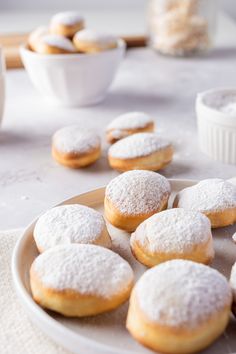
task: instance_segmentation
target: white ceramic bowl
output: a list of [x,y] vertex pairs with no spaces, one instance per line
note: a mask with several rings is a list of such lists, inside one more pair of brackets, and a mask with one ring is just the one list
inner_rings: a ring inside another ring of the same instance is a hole
[[[223,94],[236,96],[236,88],[221,88],[211,90],[198,94],[196,102],[196,109],[198,125],[199,143],[202,151],[215,160],[221,161],[222,163],[236,164],[236,111],[229,113],[216,108],[219,103],[220,99],[217,99]],[[213,102],[215,98],[215,105],[209,105],[209,101]],[[235,109],[236,107],[236,100],[235,102]]]
[[111,84],[115,76],[116,72],[125,52],[125,42],[119,38],[117,48],[93,54],[72,54],[46,55],[35,53],[23,46],[20,48],[21,58],[33,84],[38,91],[44,96],[51,98],[62,104],[70,106],[80,106],[94,104],[104,99]]

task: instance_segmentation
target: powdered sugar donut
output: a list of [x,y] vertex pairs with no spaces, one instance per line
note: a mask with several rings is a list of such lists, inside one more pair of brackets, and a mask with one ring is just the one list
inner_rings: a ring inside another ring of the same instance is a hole
[[80,127],[75,125],[66,127],[59,130],[55,133],[52,139],[52,155],[56,161],[63,165],[73,168],[77,168],[84,167],[93,163],[100,157],[101,153],[101,140],[99,136],[93,131],[89,130],[85,130]]
[[129,112],[119,116],[115,119],[111,121],[111,123],[107,126],[106,131],[106,138],[108,142],[112,144],[121,139],[133,134],[141,132],[152,132],[155,126],[153,121],[150,116],[145,113],[141,112]]
[[172,260],[161,264],[145,272],[136,284],[131,294],[130,305],[127,320],[127,327],[134,338],[144,345],[159,352],[175,354],[180,353],[184,354],[197,352],[208,346],[218,337],[223,333],[229,320],[232,298],[231,290],[226,278],[216,270],[204,265],[190,261],[184,260]]
[[50,25],[50,31],[52,34],[56,34],[72,38],[76,32],[84,28],[84,18],[78,13],[74,11],[68,11],[64,12],[61,12],[56,14],[51,18]]
[[131,236],[130,243],[132,252],[137,259],[138,260],[145,265],[151,267],[160,263],[173,259],[186,259],[207,264],[211,262],[214,256],[214,252],[210,221],[206,216],[198,212],[185,210],[180,208],[166,210],[152,216],[139,225],[135,232]]
[[230,225],[236,222],[236,186],[229,182],[221,179],[206,179],[191,187],[186,188],[177,194],[176,198],[174,202],[174,207],[178,207],[186,209],[191,210],[199,211],[203,213],[210,219],[212,227],[215,228]]
[[98,32],[90,29],[85,29],[81,31],[80,31],[75,34],[73,38],[73,42],[75,46],[79,52],[88,53],[94,53],[109,50],[117,47],[117,39],[115,36],[103,33]]
[[48,249],[63,244],[77,243],[82,244],[93,244],[111,248],[111,240],[107,230],[103,216],[97,211],[89,207],[77,204],[73,204],[71,205],[64,205],[55,207],[49,210],[41,216],[38,219],[35,226],[33,235],[39,252],[43,252]]
[[121,229],[128,231],[134,231],[140,223],[152,215],[166,208],[171,189],[168,180],[164,177],[151,171],[135,170],[124,173],[110,181],[106,188],[104,204],[105,208],[105,216],[111,224]]
[[41,37],[42,37],[48,34],[48,28],[45,26],[41,26],[37,28],[29,34],[28,41],[29,48],[34,51],[37,51],[35,50]]
[[115,253],[105,248],[92,245],[70,244],[72,245],[61,245],[50,249],[38,256],[34,261],[30,270],[30,282],[34,300],[43,307],[53,310],[67,316],[75,316],[80,317],[93,315],[108,311],[117,307],[128,299],[133,283],[133,272],[128,262]]
[[111,146],[108,152],[108,158],[110,166],[114,169],[119,171],[123,171],[143,169],[156,171],[163,168],[171,162],[173,154],[173,148],[170,142],[162,138],[155,133],[138,133],[127,137],[117,142]]
[[75,53],[75,47],[74,47],[72,42],[67,38],[60,35],[51,34],[47,34],[38,37],[34,44],[34,51],[40,54],[64,54]]

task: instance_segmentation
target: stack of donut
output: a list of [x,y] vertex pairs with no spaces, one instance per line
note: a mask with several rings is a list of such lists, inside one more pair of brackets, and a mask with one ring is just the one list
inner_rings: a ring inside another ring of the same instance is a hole
[[[121,172],[132,170],[146,170],[157,171],[164,168],[172,161],[173,153],[173,148],[172,144],[158,133],[154,132],[155,125],[153,119],[148,115],[142,112],[129,112],[115,118],[106,128],[106,136],[107,142],[113,144],[108,151],[108,161],[111,168]],[[101,155],[101,140],[97,133],[90,130],[86,130],[80,126],[72,126],[63,127],[55,133],[52,140],[52,155],[56,161],[65,166],[73,168],[79,168],[87,166],[98,160]]]
[[117,47],[117,39],[115,36],[85,28],[85,21],[82,15],[74,11],[68,11],[55,14],[51,19],[48,27],[44,26],[37,27],[29,36],[28,41],[28,47],[33,51],[40,54],[62,54],[85,53],[95,53],[112,49]]
[[105,189],[104,214],[107,222],[113,226],[127,232],[123,237],[130,237],[130,247],[135,260],[152,269],[146,271],[134,285],[134,273],[129,263],[114,251],[112,227],[109,235],[104,217],[97,211],[89,207],[77,204],[58,206],[48,211],[37,219],[33,234],[39,253],[31,266],[30,275],[31,288],[34,300],[43,307],[57,312],[65,316],[74,316],[79,317],[95,315],[115,309],[130,298],[126,326],[131,335],[140,343],[156,351],[170,354],[191,353],[204,349],[212,343],[224,332],[229,320],[233,301],[233,311],[236,307],[236,265],[233,267],[230,282],[218,271],[208,266],[214,258],[214,250],[211,228],[226,226],[236,222],[236,186],[227,181],[216,179],[204,180],[193,186],[180,191],[175,198],[172,209],[170,204],[171,186],[168,180],[160,174],[147,170],[131,170],[112,179]]

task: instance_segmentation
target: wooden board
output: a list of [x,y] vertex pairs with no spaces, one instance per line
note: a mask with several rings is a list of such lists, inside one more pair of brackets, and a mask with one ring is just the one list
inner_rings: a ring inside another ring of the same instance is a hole
[[[26,43],[28,35],[27,33],[22,34],[16,33],[17,34],[4,35],[0,35],[0,46],[2,46],[6,60],[6,66],[8,69],[19,68],[23,67],[22,60],[21,62],[19,51],[19,46],[22,44]],[[127,45],[127,48],[142,47],[146,45],[146,37],[144,36],[121,36],[125,41]]]

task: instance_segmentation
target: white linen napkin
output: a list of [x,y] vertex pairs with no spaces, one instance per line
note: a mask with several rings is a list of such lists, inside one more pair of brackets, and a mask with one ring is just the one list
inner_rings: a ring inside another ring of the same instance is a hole
[[13,286],[11,272],[11,257],[14,246],[22,230],[10,230],[8,231],[0,232],[0,354],[7,354],[69,354],[69,352],[58,346],[49,339],[36,327],[30,322],[21,305],[18,300]]

